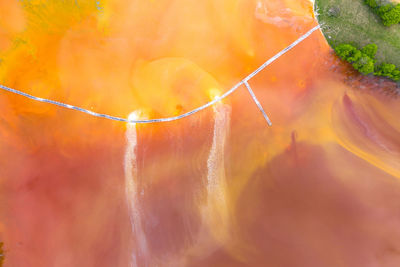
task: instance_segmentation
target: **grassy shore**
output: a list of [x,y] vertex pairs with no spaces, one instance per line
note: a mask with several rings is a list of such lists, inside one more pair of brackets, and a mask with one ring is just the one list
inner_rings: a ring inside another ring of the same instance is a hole
[[388,27],[384,26],[378,15],[375,14],[364,2],[364,0],[315,0],[315,9],[319,23],[322,27],[322,31],[329,44],[333,48],[342,43],[350,43],[360,48],[371,43],[375,43],[378,47],[378,51],[376,55],[376,60],[378,64],[383,63],[391,63],[400,68],[400,25],[395,25]]

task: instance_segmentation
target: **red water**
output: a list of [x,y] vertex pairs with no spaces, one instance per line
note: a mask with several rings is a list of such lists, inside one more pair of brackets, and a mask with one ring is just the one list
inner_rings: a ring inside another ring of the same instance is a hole
[[[137,256],[137,266],[239,267],[400,266],[400,109],[399,100],[373,81],[363,80],[336,59],[319,31],[258,75],[250,83],[274,124],[269,128],[244,87],[222,103],[231,107],[229,131],[220,132],[225,144],[222,148],[214,144],[214,121],[217,116],[213,108],[176,122],[137,126],[137,172],[138,207],[148,252]],[[88,1],[56,1],[22,1],[0,0],[0,80],[2,84],[34,94],[102,112],[126,117],[132,111],[140,109],[149,117],[172,116],[195,108],[210,100],[210,90],[223,92],[315,25],[310,2],[303,0],[248,1],[242,0],[159,0],[155,1],[131,0],[100,1],[99,5]],[[126,125],[39,103],[2,91],[0,98],[0,240],[5,246],[5,267],[129,266],[138,241],[133,234],[125,194],[124,156],[126,147]],[[217,159],[216,176],[224,187],[212,192],[208,186],[209,160],[213,146],[224,157]]]

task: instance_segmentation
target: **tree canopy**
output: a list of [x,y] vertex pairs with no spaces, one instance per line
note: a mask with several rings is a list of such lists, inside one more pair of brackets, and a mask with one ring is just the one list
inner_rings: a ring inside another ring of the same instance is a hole
[[374,75],[386,77],[391,79],[395,81],[399,81],[400,79],[400,71],[394,64],[390,64],[384,63],[375,68],[375,72]]
[[389,3],[385,2],[381,4],[382,1],[372,0],[364,0],[364,2],[372,8],[375,12],[381,18],[383,23],[385,26],[389,26],[400,23],[400,4]]
[[395,81],[400,81],[400,71],[394,64],[384,63],[379,65],[375,65],[375,56],[377,52],[378,48],[376,44],[369,44],[363,47],[361,50],[351,44],[341,44],[335,47],[335,51],[340,58],[352,64],[353,68],[357,70],[364,75],[372,74],[376,76],[381,76],[389,78]]

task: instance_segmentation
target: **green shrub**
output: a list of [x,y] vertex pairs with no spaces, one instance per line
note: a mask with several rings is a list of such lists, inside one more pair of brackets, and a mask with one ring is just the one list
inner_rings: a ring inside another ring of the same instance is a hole
[[381,1],[377,2],[376,0],[364,0],[364,2],[374,10],[377,15],[379,15],[382,20],[382,21],[385,26],[389,26],[400,23],[400,4],[397,4],[389,3],[381,5]]
[[385,4],[387,5],[380,6],[375,9],[378,15],[382,18],[382,16],[390,11],[394,6],[393,4]]
[[364,75],[372,74],[372,73],[376,76],[381,76],[389,78],[395,81],[400,81],[400,70],[393,64],[384,63],[378,66],[374,66],[376,61],[374,59],[378,48],[376,44],[369,44],[365,46],[360,50],[354,46],[350,44],[341,44],[335,47],[335,51],[340,58],[352,64],[353,68],[357,70]]
[[371,58],[374,59],[377,52],[378,47],[377,46],[376,44],[369,44],[365,46],[361,49],[361,51],[364,55],[365,54]]
[[370,74],[374,72],[374,67],[375,61],[368,56],[366,55],[364,55],[352,64],[354,68],[364,75],[366,75]]
[[381,17],[385,26],[389,26],[400,23],[400,4],[398,4],[382,14]]
[[357,49],[352,55],[347,58],[347,61],[350,63],[355,62],[362,58],[364,56],[362,52],[361,51]]
[[335,51],[339,57],[343,60],[345,60],[351,63],[357,60],[361,57],[361,53],[355,46],[348,44],[341,44],[337,46],[336,45]]
[[377,8],[378,6],[377,2],[375,1],[377,0],[365,0],[365,3],[371,7],[372,8]]
[[376,74],[378,75],[382,75],[390,73],[396,69],[396,66],[394,64],[390,64],[384,63],[382,64],[378,66],[377,65],[377,69]]
[[399,81],[400,79],[400,70],[393,64],[383,63],[375,68],[375,70],[374,75],[379,76],[381,76],[389,78],[395,81]]

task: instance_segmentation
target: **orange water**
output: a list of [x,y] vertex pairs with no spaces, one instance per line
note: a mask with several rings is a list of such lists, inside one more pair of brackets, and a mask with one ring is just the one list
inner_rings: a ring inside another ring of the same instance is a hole
[[[231,107],[229,131],[225,140],[224,167],[226,184],[223,191],[224,202],[207,200],[207,163],[213,143],[214,108],[175,122],[137,126],[138,201],[148,248],[147,257],[139,257],[138,266],[196,267],[211,266],[289,267],[332,266],[399,266],[400,262],[400,182],[400,101],[372,82],[358,82],[359,77],[336,59],[319,31],[249,82],[274,123],[269,128],[244,87],[222,103]],[[97,111],[125,117],[138,108],[150,117],[172,116],[195,108],[210,100],[210,90],[224,91],[315,25],[311,3],[305,0],[201,0],[146,0],[82,1],[0,0],[0,83],[37,95],[61,101]],[[126,125],[35,102],[4,92],[0,93],[0,239],[5,245],[5,267],[129,266],[134,245],[125,194],[124,162]]]

